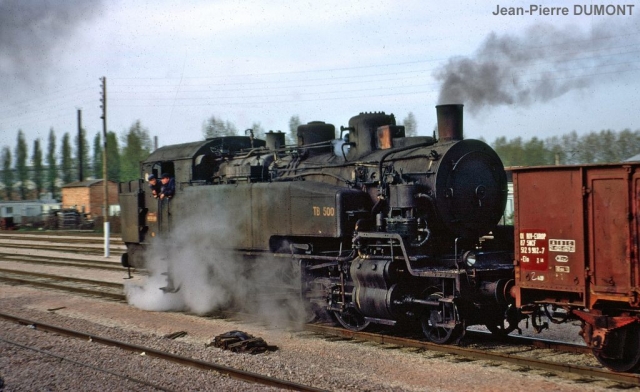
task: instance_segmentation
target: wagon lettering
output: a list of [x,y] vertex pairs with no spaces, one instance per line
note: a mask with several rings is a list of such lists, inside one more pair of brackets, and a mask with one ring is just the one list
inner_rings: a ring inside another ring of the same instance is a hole
[[535,270],[545,270],[547,267],[547,256],[548,250],[547,233],[542,230],[530,229],[525,229],[520,231],[519,236],[519,247],[520,259],[523,264],[523,268]]
[[576,241],[567,239],[549,239],[549,250],[553,252],[568,252],[575,253],[576,249]]

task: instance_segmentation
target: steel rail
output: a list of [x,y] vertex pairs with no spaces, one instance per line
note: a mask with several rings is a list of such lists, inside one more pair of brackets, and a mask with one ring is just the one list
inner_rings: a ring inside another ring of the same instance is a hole
[[[72,253],[101,254],[102,254],[103,250],[99,248],[75,248],[67,246],[58,245],[32,244],[22,244],[0,243],[0,247],[8,248],[25,249],[34,249],[32,250],[42,249],[50,251],[62,251]],[[113,252],[119,255],[127,251],[123,249],[114,249]]]
[[306,391],[319,392],[325,390],[293,382],[263,375],[214,363],[187,357],[158,350],[152,348],[128,343],[108,338],[56,326],[18,317],[0,312],[0,318],[20,324],[32,326],[38,330],[46,331],[76,338],[88,340],[96,343],[119,348],[134,352],[144,353],[146,356],[150,356],[200,369],[211,370],[241,380],[274,387],[297,391]]
[[19,275],[30,276],[41,278],[79,283],[90,284],[107,287],[118,288],[122,289],[124,284],[119,283],[80,278],[49,274],[29,271],[23,271],[10,269],[0,268],[0,273],[6,273]]
[[7,276],[0,275],[0,281],[10,282],[12,283],[53,289],[96,296],[126,302],[126,295],[122,293],[114,293],[105,291],[88,289],[84,288],[76,287],[33,280],[29,280]]
[[534,368],[574,374],[626,383],[635,386],[640,386],[640,375],[628,373],[615,373],[608,370],[584,366],[552,362],[537,359],[520,357],[514,354],[498,353],[452,345],[440,345],[428,342],[405,338],[365,332],[359,332],[318,324],[306,324],[304,330],[322,334],[339,337],[407,347],[419,348],[432,351],[456,355],[479,360],[487,360],[503,362]]
[[43,264],[55,266],[63,266],[112,270],[124,271],[124,269],[119,263],[114,262],[86,259],[71,259],[66,257],[56,256],[25,255],[0,252],[0,260],[35,264]]
[[32,347],[6,339],[0,337],[0,342],[1,342],[32,351],[64,361],[71,363],[75,365],[84,367],[120,378],[143,385],[148,386],[163,391],[171,391],[171,390],[157,384],[129,376],[125,374],[118,373],[82,362],[76,361],[66,357],[43,350]]
[[[43,235],[28,236],[26,235],[9,235],[0,233],[0,241],[14,240],[39,242],[40,243],[45,242],[73,244],[83,244],[98,245],[103,244],[104,240],[102,237],[96,237],[80,236],[76,237],[54,236],[47,237]],[[119,247],[124,247],[125,243],[120,240],[110,240],[110,244]]]

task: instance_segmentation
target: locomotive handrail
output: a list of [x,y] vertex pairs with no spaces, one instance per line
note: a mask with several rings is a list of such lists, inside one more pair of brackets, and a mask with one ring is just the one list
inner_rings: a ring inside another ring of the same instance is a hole
[[323,172],[310,172],[308,173],[302,173],[296,174],[290,177],[284,178],[276,178],[272,180],[275,181],[290,181],[291,179],[292,178],[309,176],[316,175],[325,175],[339,180],[344,182],[345,184],[349,186],[353,185],[353,182],[337,175],[331,173]]

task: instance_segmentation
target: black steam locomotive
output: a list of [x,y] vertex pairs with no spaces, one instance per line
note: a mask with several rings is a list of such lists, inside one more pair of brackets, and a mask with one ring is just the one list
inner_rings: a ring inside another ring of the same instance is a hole
[[169,173],[176,180],[176,195],[172,200],[154,200],[143,180],[119,184],[124,238],[128,249],[122,260],[125,266],[142,267],[145,262],[145,249],[157,238],[179,230],[186,225],[197,225],[212,238],[219,234],[206,224],[225,215],[226,229],[234,234],[226,249],[247,259],[268,258],[274,267],[295,262],[298,292],[312,312],[329,312],[347,329],[361,330],[372,324],[395,325],[406,322],[420,322],[427,338],[436,343],[453,343],[462,337],[467,325],[483,324],[496,333],[510,333],[519,321],[510,294],[513,283],[513,228],[499,225],[507,199],[507,179],[503,164],[495,152],[483,141],[462,139],[463,105],[437,106],[438,135],[433,137],[405,137],[404,127],[397,125],[394,116],[381,113],[362,113],[350,119],[337,140],[335,126],[322,122],[312,122],[298,127],[298,144],[286,146],[283,132],[269,132],[264,140],[253,139],[253,135],[215,138],[198,142],[162,147],[141,164],[142,175]]

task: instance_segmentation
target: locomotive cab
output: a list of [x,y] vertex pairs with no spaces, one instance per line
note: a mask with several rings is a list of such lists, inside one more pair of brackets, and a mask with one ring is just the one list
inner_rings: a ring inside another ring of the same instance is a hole
[[212,138],[203,141],[162,147],[152,152],[146,160],[142,162],[140,179],[119,183],[119,196],[123,229],[122,234],[123,240],[127,246],[127,253],[123,254],[122,262],[124,266],[140,267],[144,265],[144,250],[158,234],[170,231],[172,215],[180,213],[172,210],[171,201],[154,198],[147,183],[150,174],[158,178],[165,173],[174,179],[176,187],[176,198],[179,198],[185,186],[210,184],[214,182],[216,170],[223,161],[252,146],[265,147],[265,141],[242,136]]

